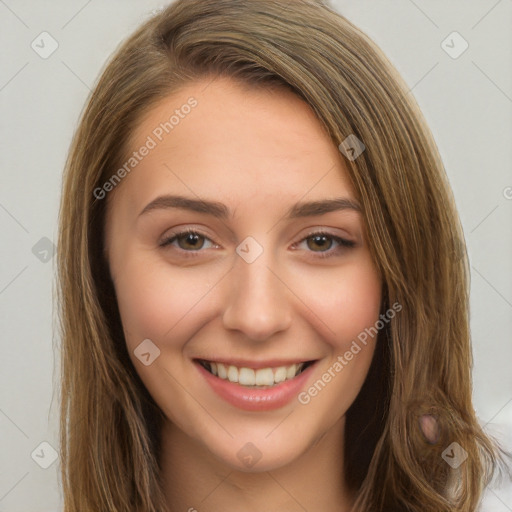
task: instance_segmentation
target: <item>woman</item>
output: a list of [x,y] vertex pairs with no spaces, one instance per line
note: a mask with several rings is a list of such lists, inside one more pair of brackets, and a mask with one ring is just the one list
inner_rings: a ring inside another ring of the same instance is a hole
[[65,511],[261,510],[386,511],[474,511],[500,457],[500,449],[479,427],[471,401],[471,355],[468,316],[468,269],[461,227],[440,157],[420,112],[397,73],[375,45],[348,21],[321,1],[221,0],[179,0],[144,24],[120,48],[105,69],[85,109],[68,158],[61,209],[59,256],[62,333],[62,375],[61,452]]

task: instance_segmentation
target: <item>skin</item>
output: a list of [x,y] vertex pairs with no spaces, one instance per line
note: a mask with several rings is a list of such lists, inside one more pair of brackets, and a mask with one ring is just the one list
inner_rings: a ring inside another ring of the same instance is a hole
[[[298,510],[348,511],[355,498],[345,489],[343,467],[345,414],[364,382],[373,356],[375,339],[371,340],[306,406],[295,399],[277,410],[260,412],[241,410],[218,397],[197,370],[192,358],[211,355],[259,360],[292,358],[319,360],[304,390],[317,381],[350,346],[360,333],[379,319],[382,282],[369,250],[361,212],[347,209],[285,221],[285,211],[297,202],[343,197],[357,201],[342,156],[306,103],[288,91],[250,89],[226,78],[191,83],[150,109],[133,134],[131,148],[137,150],[157,126],[192,95],[199,104],[166,135],[108,197],[106,246],[129,354],[142,381],[167,418],[163,431],[161,460],[166,493],[173,510],[224,511]],[[219,201],[234,211],[233,219],[221,220],[207,214],[168,208],[153,209],[139,216],[146,205],[162,193]],[[253,263],[248,263],[234,251],[247,236],[253,237],[264,251]],[[133,352],[144,339],[150,339],[160,349],[160,356],[146,367]],[[188,227],[198,229],[207,238],[176,240],[168,247],[158,245],[166,237]],[[261,454],[261,459],[249,469],[236,454],[250,441]],[[323,231],[356,242],[355,247],[345,248],[331,238],[316,243],[309,233]],[[320,255],[330,252],[332,256],[323,260]]]

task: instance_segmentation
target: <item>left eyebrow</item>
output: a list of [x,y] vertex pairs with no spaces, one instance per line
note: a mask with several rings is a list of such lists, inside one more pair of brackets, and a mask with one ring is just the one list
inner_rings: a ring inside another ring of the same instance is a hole
[[[225,204],[215,201],[194,198],[176,195],[163,195],[158,197],[145,206],[139,215],[140,216],[152,210],[177,208],[210,215],[220,219],[225,219],[232,218],[233,213]],[[312,216],[318,216],[335,211],[350,210],[361,213],[361,206],[355,199],[341,198],[329,199],[298,203],[289,208],[285,215],[287,220]]]
[[336,198],[334,199],[330,199],[299,203],[296,204],[289,209],[286,215],[286,219],[302,218],[300,217],[318,216],[335,211],[350,210],[360,213],[361,211],[361,206],[357,201],[347,198]]

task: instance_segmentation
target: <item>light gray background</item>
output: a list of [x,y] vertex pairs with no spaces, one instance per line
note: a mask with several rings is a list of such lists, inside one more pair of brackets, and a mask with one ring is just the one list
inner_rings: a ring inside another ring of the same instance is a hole
[[[0,512],[45,512],[61,510],[58,459],[46,470],[35,462],[51,461],[51,448],[40,443],[47,442],[58,452],[57,400],[58,352],[53,351],[55,316],[53,306],[55,260],[48,251],[48,241],[39,242],[43,236],[55,242],[62,169],[79,113],[107,57],[153,10],[164,6],[164,2],[124,0],[58,0],[52,1],[0,0],[0,100],[1,110],[0,155],[1,168],[0,207],[1,250],[0,283],[1,338],[0,373]],[[406,81],[424,113],[440,149],[455,196],[465,230],[471,265],[471,326],[474,343],[474,402],[481,424],[511,446],[512,414],[512,343],[512,187],[512,0],[351,0],[338,0],[333,4],[380,45]],[[483,511],[488,512],[512,511],[511,487],[488,490]],[[455,30],[469,43],[469,48],[455,60],[440,45]],[[31,48],[32,41],[39,42],[45,30],[58,42],[58,49],[45,60]]]

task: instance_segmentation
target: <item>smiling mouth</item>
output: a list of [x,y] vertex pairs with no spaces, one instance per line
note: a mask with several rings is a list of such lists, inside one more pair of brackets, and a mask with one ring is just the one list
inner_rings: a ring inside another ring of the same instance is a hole
[[198,359],[197,362],[209,372],[220,379],[248,388],[263,389],[273,387],[284,382],[295,378],[315,362],[315,360],[283,366],[255,369],[244,367],[239,367],[222,363]]

